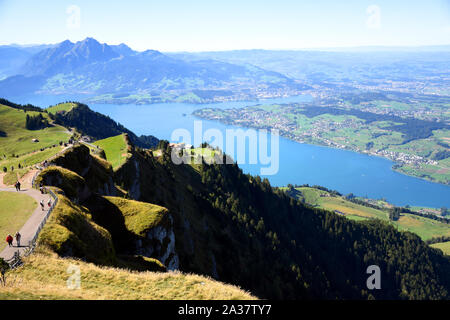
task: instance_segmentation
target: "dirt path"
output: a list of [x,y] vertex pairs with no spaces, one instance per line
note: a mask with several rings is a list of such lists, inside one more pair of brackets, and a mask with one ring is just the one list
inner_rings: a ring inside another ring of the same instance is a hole
[[[30,217],[19,231],[21,235],[21,247],[18,247],[15,238],[12,247],[7,246],[0,254],[0,258],[1,257],[7,260],[12,258],[15,252],[19,251],[21,255],[28,247],[31,241],[35,235],[42,221],[44,220],[49,208],[47,204],[50,198],[53,204],[53,200],[49,194],[42,195],[40,191],[30,188],[20,190],[20,192],[29,195],[37,201],[38,205]],[[11,192],[18,192],[13,188],[0,188],[0,191]],[[42,211],[41,207],[39,204],[42,199],[45,204],[45,211]],[[0,235],[0,241],[6,241],[6,235]]]
[[31,189],[32,187],[32,182],[34,175],[40,170],[36,169],[31,169],[19,180],[22,186],[22,188],[27,189]]

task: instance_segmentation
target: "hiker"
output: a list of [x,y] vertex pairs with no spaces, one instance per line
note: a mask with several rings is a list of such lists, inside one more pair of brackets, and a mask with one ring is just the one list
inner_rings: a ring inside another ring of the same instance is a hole
[[41,199],[40,204],[43,212],[45,209],[45,207],[43,199],[42,201]]
[[20,191],[21,185],[19,181],[17,181],[17,191]]
[[19,246],[20,248],[20,244],[21,234],[17,231],[15,235],[16,240],[18,248]]
[[44,186],[42,180],[39,185],[39,187],[41,194],[45,194],[46,192],[46,188]]
[[51,199],[49,199],[48,202],[48,206],[50,209],[51,205]]
[[6,241],[11,248],[13,242],[13,238],[9,233],[6,239]]

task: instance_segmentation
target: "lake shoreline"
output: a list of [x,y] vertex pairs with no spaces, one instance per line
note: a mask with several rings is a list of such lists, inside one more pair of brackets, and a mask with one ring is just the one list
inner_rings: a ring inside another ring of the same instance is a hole
[[[405,164],[397,161],[386,156],[381,155],[373,153],[366,152],[362,152],[358,149],[354,149],[348,146],[340,147],[318,142],[316,143],[312,141],[299,141],[290,137],[286,134],[280,133],[280,136],[291,141],[301,144],[311,145],[325,147],[332,149],[342,150],[347,151],[353,152],[359,154],[371,156],[391,161],[393,164],[391,170],[406,176],[417,178],[425,181],[437,184],[446,186],[450,186],[450,183],[446,183],[438,181],[433,180],[422,176],[414,175],[403,172],[405,171],[400,170]],[[230,125],[246,129],[253,129],[257,130],[262,129],[270,130],[273,128],[267,127],[262,128],[255,126],[243,126],[239,124],[234,121],[226,121],[219,119],[214,118],[202,117],[194,112],[192,115],[193,116],[201,120],[215,121],[221,123],[225,125]]]
[[[334,148],[318,145],[300,143],[280,136],[280,144],[279,171],[274,175],[266,176],[273,186],[285,186],[289,183],[300,184],[320,185],[334,190],[338,190],[343,194],[352,193],[359,196],[375,199],[386,198],[390,203],[400,206],[406,205],[438,208],[443,206],[450,207],[450,190],[449,186],[405,174],[392,169],[393,162],[383,157],[365,157],[366,154],[344,149]],[[165,103],[148,105],[124,105],[92,104],[88,105],[92,110],[107,115],[138,135],[152,135],[160,139],[171,140],[172,133],[177,129],[185,129],[193,133],[195,118],[191,115],[195,110],[207,107],[208,104]],[[224,109],[237,108],[265,103],[278,104],[312,101],[313,97],[305,95],[283,99],[274,99],[254,101],[222,103],[210,104],[211,107]],[[44,97],[38,95],[27,99],[23,102],[39,105],[53,105],[64,100],[61,96]],[[237,127],[223,124],[216,121],[203,120],[203,130],[217,129],[223,132],[227,129],[232,129]],[[245,174],[260,175],[260,168],[266,166],[259,163],[255,165],[248,164],[240,165]]]

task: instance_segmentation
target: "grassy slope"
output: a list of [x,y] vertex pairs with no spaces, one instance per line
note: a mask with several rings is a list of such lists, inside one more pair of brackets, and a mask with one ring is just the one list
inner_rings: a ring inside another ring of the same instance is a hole
[[23,177],[28,171],[27,169],[16,169],[13,171],[8,171],[3,177],[3,183],[8,186],[13,186],[18,180],[18,179]]
[[[0,105],[0,131],[6,133],[6,136],[0,136],[0,167],[7,167],[9,171],[11,166],[17,168],[19,163],[24,166],[29,166],[40,162],[59,152],[62,148],[57,144],[61,141],[66,141],[70,136],[66,129],[60,126],[49,127],[41,130],[29,130],[25,129],[26,115],[34,115],[38,112],[25,112],[12,108],[6,106]],[[36,143],[31,140],[36,138],[40,141]],[[48,115],[43,112],[43,116],[48,119]],[[39,150],[45,148],[44,152]],[[58,147],[51,147],[56,144]],[[15,157],[11,157],[14,153]]]
[[[59,258],[53,254],[32,254],[25,261],[25,265],[7,274],[8,286],[0,288],[0,299],[112,299],[133,300],[137,299],[156,300],[191,299],[221,299],[225,300],[240,299],[256,299],[248,293],[234,286],[224,284],[202,276],[178,273],[134,272],[123,269],[96,266],[92,264],[76,260]],[[79,266],[81,275],[80,289],[74,290],[67,288],[67,280],[70,275],[67,270],[70,265]]]
[[[28,130],[25,128],[26,116],[27,114],[32,115],[37,114],[37,112],[25,112],[12,108],[6,106],[0,105],[0,130],[7,133],[7,137],[0,137],[0,155],[5,154],[8,158],[11,154],[20,155],[32,152],[56,144],[69,138],[69,134],[66,129],[60,126],[55,126],[39,130]],[[31,142],[34,138],[39,139],[38,143]],[[49,117],[43,113],[44,117]]]
[[42,182],[45,186],[47,179],[54,179],[58,180],[59,186],[64,190],[66,195],[70,197],[76,197],[79,191],[84,187],[85,183],[85,179],[74,172],[64,168],[56,166],[52,166],[43,170],[38,176],[35,181],[36,185],[40,185]]
[[111,164],[114,170],[121,166],[126,160],[128,155],[127,146],[124,135],[123,134],[94,142],[94,144],[98,146],[105,151],[106,157]]
[[402,214],[398,221],[392,223],[397,226],[399,230],[403,230],[412,232],[417,234],[424,240],[430,239],[434,237],[443,236],[450,236],[450,225],[437,221],[423,217],[410,214]]
[[[341,197],[327,197],[328,192],[312,188],[302,187],[296,189],[301,192],[304,201],[308,204],[332,211],[337,210],[344,213],[346,217],[355,220],[364,220],[372,218],[377,218],[382,220],[389,221],[387,212],[353,203]],[[395,225],[399,230],[410,231],[417,234],[424,240],[439,236],[450,236],[450,225],[426,218],[410,214],[402,214],[399,220],[391,223]]]
[[128,230],[139,236],[143,236],[148,230],[158,225],[168,210],[166,208],[148,203],[125,199],[117,197],[104,197],[110,202],[119,208],[125,220],[125,224]]
[[4,161],[0,161],[0,167],[6,167],[9,171],[12,165],[16,169],[20,163],[24,167],[28,167],[42,162],[57,154],[63,150],[63,147],[58,145],[55,147],[48,148],[42,151],[33,152],[28,154],[26,154],[17,158],[10,158]]
[[[24,194],[7,192],[0,192],[0,235],[5,238],[7,234],[14,235],[23,225],[31,215],[38,205],[35,200],[29,196]],[[0,252],[6,246],[6,242],[1,238],[0,245]]]
[[450,255],[450,242],[445,242],[441,243],[437,243],[429,245],[431,246],[431,247],[439,249],[443,251],[445,255]]
[[110,265],[116,262],[115,252],[112,243],[111,236],[108,231],[95,223],[91,220],[90,213],[86,208],[72,203],[69,199],[62,195],[58,195],[59,200],[57,205],[51,215],[38,237],[38,244],[49,248],[62,256],[73,256],[83,258],[101,264]]
[[384,220],[388,220],[388,216],[386,212],[368,207],[353,203],[344,199],[340,197],[333,197],[327,196],[328,192],[312,188],[302,187],[301,188],[297,188],[301,193],[305,202],[311,205],[319,207],[328,210],[332,211],[337,210],[344,213],[347,216],[352,217],[356,216],[362,218],[378,218]]
[[[209,278],[191,274],[154,272],[141,272],[131,271],[123,261],[112,261],[113,250],[109,232],[92,221],[86,208],[76,205],[64,196],[59,195],[60,200],[52,215],[39,236],[37,253],[25,258],[24,266],[7,273],[8,286],[0,288],[0,299],[160,299],[164,300],[177,299],[254,299],[256,298],[238,288],[233,286],[214,281]],[[67,270],[70,265],[76,265],[80,267],[81,277],[81,290],[72,290],[67,288],[67,280],[70,275]],[[103,267],[71,258],[61,258],[55,252],[61,255],[79,256],[100,263]],[[123,268],[114,268],[107,265],[123,265]],[[153,211],[161,212],[160,207],[154,206]],[[129,203],[124,206],[131,210],[133,203]],[[108,198],[120,204],[120,199]]]
[[46,109],[47,111],[48,112],[54,114],[58,112],[64,111],[67,112],[71,110],[73,110],[71,109],[77,105],[73,103],[62,103],[54,106],[52,106]]

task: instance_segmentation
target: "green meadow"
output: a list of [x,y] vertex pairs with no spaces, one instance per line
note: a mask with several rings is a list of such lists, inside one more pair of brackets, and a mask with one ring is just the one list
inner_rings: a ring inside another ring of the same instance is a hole
[[[71,134],[63,127],[55,125],[39,130],[27,130],[25,126],[27,115],[35,115],[39,113],[35,112],[27,112],[1,105],[0,106],[0,130],[2,133],[0,136],[0,167],[7,167],[9,170],[11,166],[17,168],[19,163],[23,166],[28,166],[44,160],[60,151],[59,142],[68,140]],[[42,113],[45,118],[49,119],[47,114]],[[33,142],[33,139],[37,139],[37,142]],[[56,148],[51,146],[57,145]],[[43,151],[39,150],[46,149]]]
[[439,243],[431,244],[430,246],[434,248],[436,248],[442,250],[444,254],[449,255],[450,255],[450,242],[442,242],[444,243]]
[[[450,236],[450,224],[446,224],[432,219],[411,214],[402,213],[398,221],[390,221],[389,216],[387,211],[366,206],[354,203],[339,196],[332,196],[329,192],[309,187],[296,188],[296,197],[306,203],[312,206],[330,211],[338,211],[344,214],[348,218],[356,221],[360,221],[374,218],[388,221],[402,231],[409,231],[415,233],[424,240],[428,240],[434,237],[443,236]],[[279,188],[283,190],[287,190],[287,188]]]
[[54,106],[52,106],[46,109],[47,112],[53,114],[55,114],[59,112],[69,112],[71,109],[77,105],[74,103],[62,103]]
[[106,158],[108,162],[110,162],[114,170],[120,167],[126,160],[128,156],[128,146],[125,140],[125,136],[122,134],[117,136],[108,138],[94,142],[93,144],[97,146],[105,151]]

